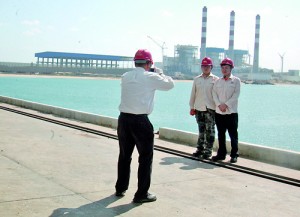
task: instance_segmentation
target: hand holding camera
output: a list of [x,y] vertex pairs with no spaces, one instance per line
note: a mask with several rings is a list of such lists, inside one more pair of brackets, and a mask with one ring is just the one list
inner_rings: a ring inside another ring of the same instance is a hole
[[155,67],[154,68],[150,68],[150,70],[148,71],[158,73],[159,75],[163,74],[163,70],[159,68]]

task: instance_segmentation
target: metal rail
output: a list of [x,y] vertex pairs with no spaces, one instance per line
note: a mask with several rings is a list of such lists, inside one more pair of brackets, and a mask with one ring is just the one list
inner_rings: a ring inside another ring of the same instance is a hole
[[[235,164],[232,164],[224,162],[213,162],[209,160],[201,159],[192,156],[191,154],[177,150],[155,145],[153,150],[159,151],[170,154],[193,160],[198,161],[212,165],[217,166],[236,171],[263,178],[283,183],[295,186],[300,187],[300,180],[267,172],[246,167]],[[119,139],[116,135],[100,131],[85,127],[53,119],[29,113],[14,109],[2,106],[0,106],[0,109],[11,112],[41,120],[71,128],[89,133],[98,135],[117,140]]]

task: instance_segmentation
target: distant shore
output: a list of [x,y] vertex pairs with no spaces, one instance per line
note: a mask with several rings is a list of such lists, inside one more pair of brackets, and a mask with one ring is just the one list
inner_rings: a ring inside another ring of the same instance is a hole
[[[16,77],[20,77],[43,78],[65,78],[84,79],[88,79],[107,80],[118,80],[121,78],[119,77],[112,76],[106,75],[101,76],[83,75],[77,75],[79,76],[73,75],[61,75],[57,74],[53,75],[49,74],[35,74],[15,73],[1,73],[0,71],[0,77],[10,77],[14,76]],[[269,83],[271,83],[275,85],[300,85],[300,82],[280,81],[272,81]],[[176,80],[178,82],[190,82],[194,80],[192,79],[173,79]],[[259,84],[260,83],[254,85],[268,85],[268,83],[266,84],[263,83]],[[247,82],[242,81],[242,82],[248,84],[252,84]]]
[[[106,75],[104,76],[89,76],[81,75],[77,76],[73,75],[54,75],[46,74],[48,75],[40,74],[27,74],[5,73],[1,73],[0,71],[0,77],[21,77],[40,78],[66,78],[83,79],[87,79],[106,80],[118,80],[122,77],[115,77]],[[193,80],[177,80],[175,81],[182,82],[190,82]]]
[[68,78],[85,79],[91,79],[108,80],[114,80],[121,79],[117,77],[101,76],[84,76],[64,75],[55,75],[33,74],[24,74],[6,73],[0,73],[0,77],[23,77],[40,78]]

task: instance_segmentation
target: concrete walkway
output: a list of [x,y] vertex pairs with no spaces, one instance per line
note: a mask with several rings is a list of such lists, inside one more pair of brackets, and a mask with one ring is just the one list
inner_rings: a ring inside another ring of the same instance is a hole
[[[156,194],[158,198],[156,202],[137,205],[132,203],[133,196],[136,190],[137,158],[136,150],[132,163],[132,173],[130,187],[123,198],[114,197],[114,187],[117,173],[118,141],[30,118],[2,110],[0,112],[0,217],[41,217],[45,216],[58,217],[107,217],[120,216],[137,217],[210,216],[290,216],[300,216],[300,188],[203,163],[171,155],[166,153],[155,151],[154,158],[151,192]],[[300,179],[300,171],[274,166],[241,158],[237,163]],[[156,139],[156,145],[163,145],[191,152],[195,149]],[[93,128],[115,133],[115,130],[73,121],[73,123],[79,124]]]

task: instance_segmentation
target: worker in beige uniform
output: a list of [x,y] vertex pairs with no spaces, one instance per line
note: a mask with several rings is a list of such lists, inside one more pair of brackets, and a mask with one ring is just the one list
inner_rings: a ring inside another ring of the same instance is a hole
[[195,115],[196,121],[197,121],[199,134],[197,144],[197,148],[193,155],[193,156],[202,158],[206,159],[210,158],[212,154],[212,150],[215,138],[215,109],[216,105],[213,99],[212,92],[213,86],[218,77],[212,74],[211,71],[213,67],[213,62],[210,57],[205,57],[201,62],[201,66],[202,74],[194,78],[192,90],[191,92],[189,106],[190,104],[190,115]]
[[238,109],[238,100],[240,93],[240,89],[241,83],[239,78],[232,75],[232,69],[234,68],[234,64],[232,60],[226,57],[221,63],[221,69],[223,77],[216,81],[213,90],[213,98],[215,102],[216,106],[216,113],[215,117],[218,133],[218,137],[219,147],[217,153],[217,155],[212,157],[213,161],[225,160],[227,152],[226,147],[226,131],[228,130],[229,135],[231,140],[231,158],[230,163],[236,163],[239,155],[238,150]]

